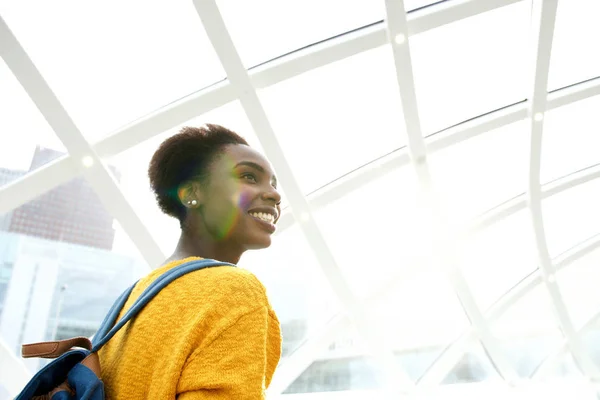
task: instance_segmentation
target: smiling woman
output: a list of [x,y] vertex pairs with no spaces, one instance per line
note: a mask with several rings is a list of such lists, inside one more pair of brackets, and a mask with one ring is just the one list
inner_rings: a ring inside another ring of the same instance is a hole
[[[232,265],[190,272],[163,289],[130,324],[129,328],[116,335],[100,352],[103,378],[108,398],[144,399],[148,398],[211,399],[262,399],[281,355],[281,338],[279,322],[266,295],[264,286],[249,272]],[[246,250],[269,247],[280,212],[281,197],[277,190],[277,181],[270,163],[237,134],[221,126],[210,124],[200,128],[187,127],[162,143],[150,162],[149,175],[153,191],[162,211],[180,221],[181,233],[176,250],[163,266],[155,270],[137,284],[121,313],[125,312],[148,286],[165,272],[193,259],[208,258],[236,264]]]

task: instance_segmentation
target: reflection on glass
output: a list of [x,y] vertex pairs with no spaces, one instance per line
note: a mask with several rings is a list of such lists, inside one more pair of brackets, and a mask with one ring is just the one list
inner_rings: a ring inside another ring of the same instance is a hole
[[545,221],[545,229],[550,255],[554,257],[600,232],[600,213],[598,213],[598,204],[600,204],[600,180],[593,180],[542,200],[543,214]]
[[567,352],[562,356],[562,360],[559,362],[552,368],[548,371],[545,371],[544,375],[541,378],[544,380],[550,380],[558,378],[584,378],[574,359],[572,352]]
[[523,378],[528,378],[546,358],[560,346],[563,341],[563,337],[558,325],[551,300],[545,285],[539,284],[515,303],[502,315],[495,321],[490,322],[492,334],[500,340],[503,345],[506,356],[515,368],[519,376]]
[[471,383],[476,382],[482,382],[494,379],[499,379],[497,372],[487,356],[480,343],[476,343],[466,352],[458,363],[446,377],[442,383],[443,384]]
[[314,70],[261,90],[259,94],[279,142],[303,192],[307,194],[351,171],[375,159],[403,146],[406,142],[404,125],[391,50],[381,47]]
[[460,267],[479,306],[482,310],[486,310],[497,300],[533,271],[537,269],[537,258],[533,233],[528,212],[522,211],[492,225],[465,238],[460,244]]
[[0,140],[0,187],[5,185],[23,176],[29,172],[63,155],[66,151],[64,147],[6,64],[0,58],[0,81],[2,85],[0,92],[0,109],[4,110],[0,118],[0,132],[2,132]]
[[95,141],[111,131],[160,107],[222,79],[225,74],[207,38],[192,2],[148,1],[139,0],[123,2],[116,0],[105,1],[101,4],[68,0],[61,0],[50,3],[27,0],[2,2],[0,13],[72,118],[88,139]]
[[548,90],[553,90],[595,77],[600,76],[600,54],[596,51],[589,51],[597,46],[597,40],[600,36],[600,26],[597,22],[597,17],[600,13],[600,3],[595,0],[570,0],[568,1],[559,1],[558,4],[552,48],[548,81]]
[[562,342],[557,340],[558,336],[554,335],[530,335],[532,336],[515,337],[502,342],[505,356],[514,368],[519,378],[524,379],[531,378],[536,372],[539,366],[552,354],[556,351],[556,346],[559,346]]
[[600,155],[597,150],[600,145],[600,137],[598,133],[600,126],[597,111],[600,107],[600,95],[585,100],[550,110],[545,114],[542,147],[541,173],[540,182],[546,183],[558,178],[566,176],[577,171],[600,163]]
[[490,131],[432,154],[429,158],[434,184],[445,208],[450,223],[457,226],[463,226],[473,218],[524,192],[527,186],[527,178],[529,158],[529,146],[527,134],[527,124],[523,121]]
[[351,357],[318,359],[291,384],[283,394],[303,393],[326,392],[375,389],[380,387],[375,370],[371,360],[363,356],[349,356]]
[[527,98],[527,63],[529,59],[527,40],[522,39],[529,37],[530,17],[530,6],[526,1],[513,4],[412,36],[410,41],[416,91],[423,132],[425,136],[457,123]]
[[[87,182],[82,178],[77,178],[52,190],[3,216],[4,222],[0,231],[0,324],[0,336],[10,349],[20,355],[20,344],[77,336],[89,336],[93,334],[117,296],[147,270],[148,266],[137,253],[125,253],[117,249],[122,245],[115,241],[116,231],[113,227],[113,218],[106,210]],[[37,359],[24,360],[25,365],[33,372],[46,363]]]
[[585,349],[591,357],[594,362],[598,365],[600,365],[600,324],[598,324],[598,314],[594,323],[587,327],[585,331],[580,333],[580,336]]

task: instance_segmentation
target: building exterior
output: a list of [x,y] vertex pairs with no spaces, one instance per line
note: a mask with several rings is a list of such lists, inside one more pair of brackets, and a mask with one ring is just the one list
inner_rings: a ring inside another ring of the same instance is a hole
[[[5,216],[0,222],[0,228],[7,226],[6,230],[31,236],[88,246],[96,248],[111,250],[115,234],[112,217],[101,203],[90,184],[81,176],[48,192],[14,210],[10,216]],[[32,171],[63,155],[62,153],[55,150],[37,147],[35,151],[29,171]],[[118,176],[117,170],[112,171]]]
[[[4,168],[0,168],[0,187],[2,187],[24,175],[26,171],[13,170]],[[12,218],[13,213],[12,211],[7,213],[0,216],[0,231],[7,231],[10,226],[10,222]]]
[[[1,307],[0,322],[0,335],[10,349],[20,355],[20,344],[84,335],[89,337],[96,331],[111,305],[121,293],[147,271],[147,264],[140,259],[86,246],[33,237],[9,232],[0,232],[0,303]],[[40,360],[32,359],[24,362],[31,371],[36,371],[40,365]]]

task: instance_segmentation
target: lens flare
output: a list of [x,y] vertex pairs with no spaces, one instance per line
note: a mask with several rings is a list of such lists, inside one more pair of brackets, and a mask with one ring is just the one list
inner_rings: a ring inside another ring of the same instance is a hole
[[[216,239],[220,241],[224,240],[230,237],[239,221],[239,220],[245,213],[252,200],[249,194],[242,191],[242,183],[239,179],[235,180],[237,186],[233,192],[230,199],[230,209],[222,222]],[[227,170],[233,171],[235,167],[235,161],[226,154],[223,155]]]

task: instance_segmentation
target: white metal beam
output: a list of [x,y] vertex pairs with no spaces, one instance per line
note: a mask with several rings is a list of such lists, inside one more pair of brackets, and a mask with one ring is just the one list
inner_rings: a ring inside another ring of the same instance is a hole
[[[14,75],[67,149],[74,160],[81,162],[86,159],[89,167],[85,170],[84,174],[105,206],[118,221],[128,234],[150,265],[161,263],[164,259],[162,252],[131,205],[127,201],[108,170],[83,136],[41,75],[29,57],[8,27],[4,20],[0,16],[0,54]],[[58,177],[58,181],[65,178]]]
[[0,215],[8,212],[36,198],[60,185],[68,182],[82,174],[84,168],[81,162],[75,162],[73,158],[68,155],[66,155],[29,173],[21,178],[9,183],[0,189]]
[[555,270],[549,254],[545,232],[542,208],[542,193],[540,181],[541,159],[543,127],[543,117],[546,110],[547,86],[549,68],[557,6],[557,0],[533,0],[532,19],[531,55],[533,60],[532,67],[532,93],[529,103],[529,111],[531,135],[530,163],[527,195],[529,208],[534,232],[539,264],[541,272],[560,326],[572,352],[575,360],[584,374],[596,381],[600,378],[600,371],[591,358],[585,351],[576,333],[554,276]]
[[[472,233],[482,230],[500,220],[527,208],[527,195],[524,193],[513,198],[490,210],[471,222],[469,227],[465,228],[467,232]],[[541,191],[541,196],[543,200],[554,195],[594,180],[600,178],[600,163],[575,172],[574,172],[553,181],[542,186]]]
[[[253,85],[257,89],[265,88],[312,70],[387,44],[387,40],[385,23],[380,23],[321,43],[253,68],[249,72]],[[133,145],[163,132],[169,128],[237,99],[228,82],[224,81],[191,95],[137,121],[115,132],[96,144],[97,153],[102,157],[118,153],[125,150]],[[454,22],[515,3],[522,0],[458,0],[447,2],[408,14],[408,34],[413,35],[431,30],[446,24]],[[208,96],[206,100],[201,99],[204,95]]]
[[[119,153],[172,127],[185,122],[201,114],[235,100],[235,95],[228,81],[223,81],[177,101],[151,114],[137,120],[96,143],[93,148],[100,157],[105,158]],[[261,89],[310,70],[360,53],[385,44],[386,40],[385,24],[381,23],[322,43],[265,64],[249,71],[254,85]],[[515,0],[492,0],[484,2],[472,0],[446,2],[408,15],[408,29],[410,36],[462,19],[514,3]],[[440,132],[427,141],[428,151],[433,152],[492,129],[526,118],[527,112],[525,104],[517,104],[475,119]],[[36,189],[19,190],[6,187],[0,189],[0,213],[6,212],[44,193],[51,182],[57,179],[62,182],[74,177],[72,173],[56,168],[52,162],[48,166],[48,175],[52,174],[52,179],[43,181],[47,184],[33,185]],[[557,107],[600,94],[600,77],[553,93],[549,97],[548,109]],[[358,185],[353,185],[351,179],[343,185],[322,192],[322,200],[341,197]],[[396,152],[398,166],[406,164],[408,154],[402,150]],[[280,220],[280,227],[284,228],[292,223],[292,214],[284,214]],[[359,173],[355,175],[358,184],[362,181]],[[320,194],[314,199],[317,206],[321,198]]]
[[[563,253],[553,260],[557,271],[562,269],[594,251],[600,248],[600,233],[591,237]],[[557,363],[561,361],[561,357],[569,351],[569,343],[565,340],[559,349],[552,355],[545,360],[534,372],[532,377],[543,376],[546,372],[554,369]],[[590,329],[596,326],[596,324],[600,319],[600,311],[589,319],[580,329],[578,333],[579,338]]]
[[[341,331],[347,329],[350,319],[338,314],[320,333],[325,339],[314,336],[308,339],[306,344],[299,347],[297,352],[300,357],[296,358],[296,353],[279,368],[285,371],[280,379],[289,384],[310,365],[310,356],[319,353],[310,349],[318,345],[320,349]],[[471,327],[444,350],[418,381],[418,385],[428,387],[440,384],[468,350],[477,336]],[[492,322],[498,319],[512,306],[539,285],[543,283],[541,275],[534,272],[522,280],[501,297],[486,313],[487,321]],[[576,261],[600,247],[600,234],[591,237],[556,257],[553,261],[557,271],[568,267]],[[566,345],[558,349],[556,355],[548,360],[538,368],[537,373],[541,374],[554,366],[557,359],[566,349]],[[368,297],[367,304],[377,300],[394,288],[394,283],[390,281],[390,284],[376,290]],[[586,331],[587,327],[600,318],[600,313],[583,327],[581,332]],[[305,345],[309,348],[304,349]],[[274,382],[278,379],[274,378]]]
[[[554,370],[560,362],[562,362],[564,356],[569,352],[570,348],[569,343],[565,340],[560,347],[537,368],[532,375],[532,378],[544,377],[549,372]],[[598,322],[600,321],[600,311],[591,317],[581,328],[577,334],[579,338],[589,331],[595,328],[597,329]]]
[[[196,116],[198,111],[202,113],[227,103],[233,98],[233,90],[230,85],[221,83],[174,104],[152,115],[137,121],[115,134],[99,141],[94,148],[100,157],[109,158],[144,140],[168,129],[173,124],[180,124]],[[47,191],[82,174],[84,170],[80,162],[75,162],[68,156],[64,156],[0,189],[0,214],[5,213],[41,195]],[[527,104],[519,103],[454,126],[425,139],[428,155],[502,126],[527,118]],[[409,164],[410,160],[406,148],[401,148],[379,160],[380,164],[376,169],[362,168],[340,182],[308,195],[309,200],[313,209],[319,208],[347,195],[377,177]],[[553,109],[592,97],[600,94],[600,77],[549,93],[547,109]],[[491,210],[477,219],[469,229],[478,230],[486,227],[500,219],[526,208],[526,198],[523,194]],[[580,172],[582,181],[558,180],[543,188],[543,197],[545,198],[568,188],[564,184],[574,186],[599,177],[594,170]],[[294,220],[291,213],[284,213],[278,222],[280,234],[293,224]]]
[[422,135],[414,82],[408,32],[408,27],[403,0],[385,0],[388,35],[395,62],[397,80],[401,98],[405,125],[408,138],[408,150],[423,193],[423,199],[430,209],[434,223],[431,230],[431,234],[434,238],[435,246],[434,250],[443,265],[447,266],[446,273],[463,308],[492,363],[503,378],[510,381],[516,380],[516,373],[505,356],[500,344],[492,334],[457,263],[452,242],[453,235],[450,233],[446,218],[437,204],[438,200],[435,196],[435,189],[426,158],[426,148],[424,139]]
[[[453,343],[444,350],[419,381],[418,384],[428,386],[440,383],[461,359],[466,349],[466,345],[475,337],[473,330],[471,328],[463,334]],[[523,279],[500,298],[486,313],[489,323],[497,320],[511,307],[527,294],[539,285],[543,283],[542,276],[536,272],[532,272],[531,274]],[[555,258],[553,262],[557,271],[566,268],[574,262],[595,250],[600,248],[600,233],[571,248]]]
[[375,326],[363,306],[350,289],[345,278],[312,215],[312,211],[298,184],[281,148],[256,91],[231,39],[215,1],[195,0],[194,4],[209,38],[252,126],[259,139],[264,150],[278,174],[296,220],[301,221],[300,226],[324,273],[333,291],[354,321],[358,331],[370,347],[381,368],[381,372],[385,379],[384,384],[393,393],[409,390],[414,385],[397,364],[392,353],[386,346],[382,335],[383,331]]

